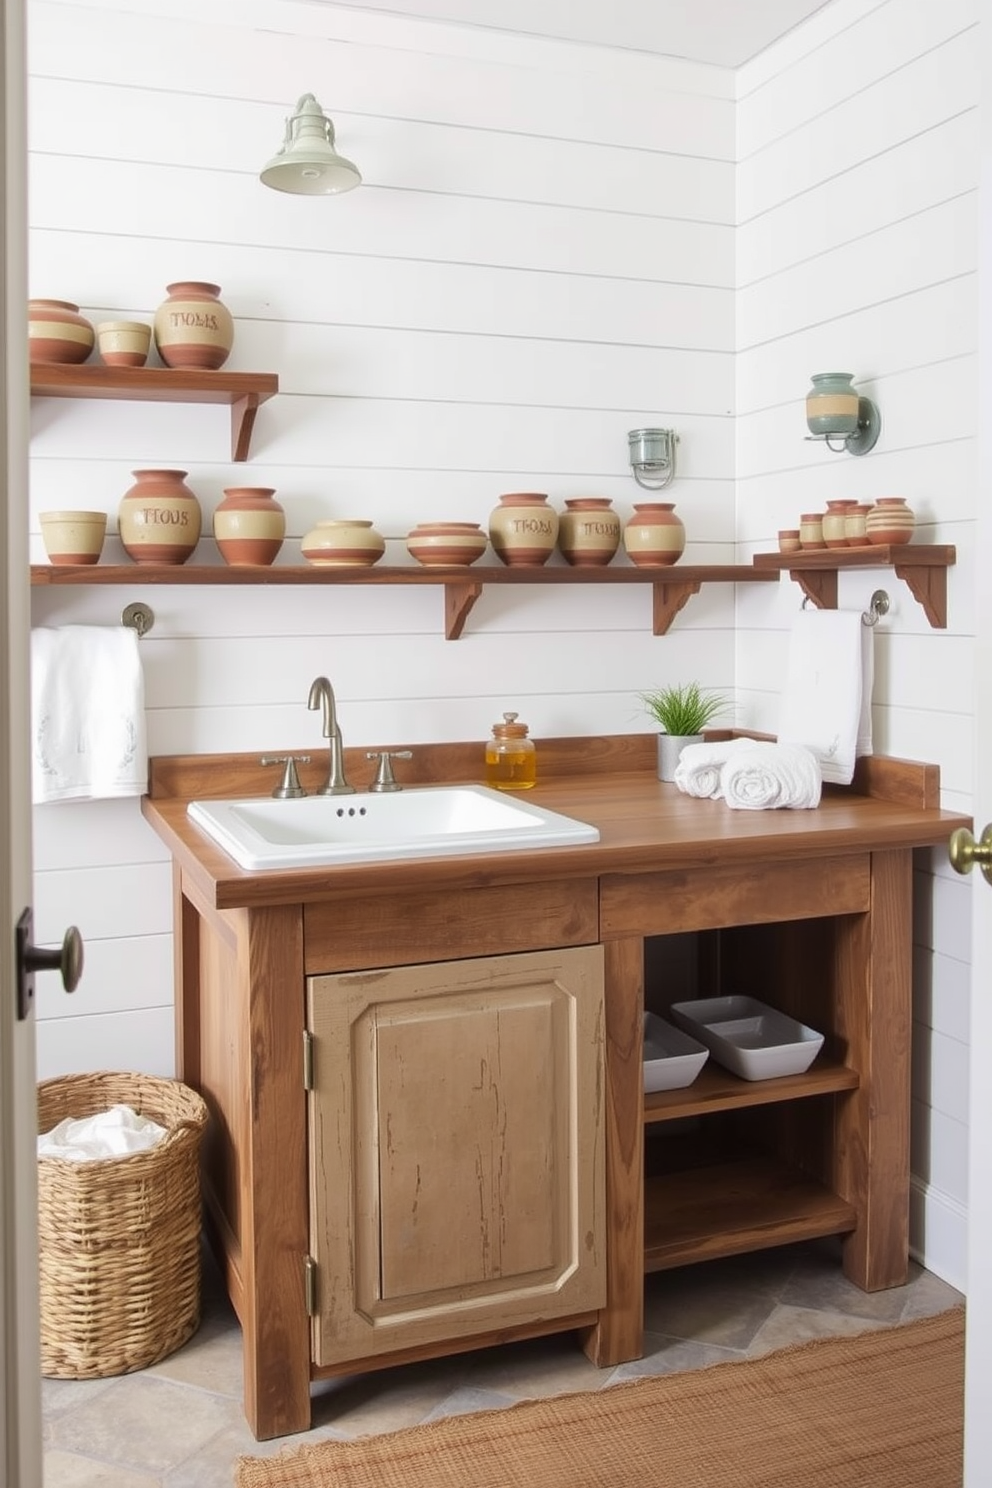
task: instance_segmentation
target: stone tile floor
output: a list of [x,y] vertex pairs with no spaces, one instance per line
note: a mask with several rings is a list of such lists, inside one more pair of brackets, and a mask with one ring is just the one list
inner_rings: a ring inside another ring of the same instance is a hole
[[805,1243],[647,1277],[644,1358],[604,1371],[587,1361],[571,1335],[507,1345],[440,1360],[324,1382],[314,1387],[313,1424],[308,1433],[259,1444],[242,1419],[241,1331],[211,1262],[205,1259],[203,1319],[199,1330],[184,1348],[144,1371],[101,1381],[43,1381],[45,1488],[225,1488],[233,1482],[233,1461],[239,1454],[266,1455],[306,1441],[386,1432],[443,1415],[505,1406],[519,1399],[601,1388],[637,1375],[667,1373],[760,1354],[792,1342],[883,1327],[941,1311],[964,1302],[959,1292],[913,1263],[906,1287],[865,1295],[843,1278],[835,1241]]

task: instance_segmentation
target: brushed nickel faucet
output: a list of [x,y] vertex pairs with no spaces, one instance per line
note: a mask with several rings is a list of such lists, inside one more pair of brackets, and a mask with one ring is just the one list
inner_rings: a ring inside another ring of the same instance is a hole
[[322,711],[322,734],[329,742],[329,767],[327,779],[315,792],[319,795],[343,795],[355,793],[355,788],[346,780],[343,764],[343,748],[341,731],[337,719],[335,696],[329,679],[324,676],[318,676],[311,685],[308,700],[308,708],[315,711],[319,706]]

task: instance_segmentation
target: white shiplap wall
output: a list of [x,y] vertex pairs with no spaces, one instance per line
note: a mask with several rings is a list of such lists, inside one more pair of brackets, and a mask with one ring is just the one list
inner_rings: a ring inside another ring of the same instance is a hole
[[[878,750],[941,765],[944,805],[970,812],[973,778],[971,723],[975,577],[970,560],[977,493],[977,267],[978,93],[975,0],[839,0],[738,74],[737,447],[739,557],[775,546],[776,532],[832,497],[904,494],[917,513],[920,540],[957,545],[958,563],[948,574],[948,630],[931,631],[920,608],[890,571],[841,574],[840,605],[864,608],[874,587],[885,587],[894,605],[875,635],[874,741]],[[968,1074],[970,885],[954,876],[940,851],[919,857],[916,890],[917,941],[914,964],[913,1243],[930,1268],[964,1285]],[[740,711],[753,726],[774,730],[788,627],[802,594],[785,579],[779,589],[747,590],[739,605],[736,676]],[[884,431],[872,454],[857,460],[806,442],[803,400],[812,372],[839,368],[854,372],[858,383],[880,406]]]
[[[287,561],[298,561],[300,538],[320,516],[368,515],[390,539],[388,561],[403,560],[402,537],[417,520],[486,520],[502,490],[545,489],[559,508],[568,495],[608,494],[625,517],[641,494],[627,468],[627,430],[645,424],[672,424],[681,432],[681,476],[672,493],[688,525],[688,558],[731,562],[734,550],[734,79],[698,65],[282,0],[30,3],[30,292],[76,301],[90,317],[150,315],[174,279],[214,280],[237,321],[231,368],[277,371],[282,391],[259,412],[250,465],[230,466],[224,409],[35,400],[30,497],[36,558],[39,510],[75,505],[115,511],[136,467],[185,468],[208,518],[227,484],[272,485],[288,513]],[[667,638],[652,637],[649,590],[501,588],[482,595],[459,643],[444,641],[441,590],[171,588],[150,592],[157,623],[143,644],[152,753],[319,747],[319,730],[305,704],[311,678],[326,671],[335,686],[348,745],[478,738],[511,706],[541,735],[650,729],[635,694],[661,681],[690,678],[732,691],[734,599],[730,586],[709,586],[681,613]],[[72,1001],[41,979],[38,1047],[41,1076],[106,1066],[172,1072],[171,890],[167,858],[131,801],[36,808],[37,930],[46,942],[77,922],[87,944],[87,975]],[[311,89],[334,118],[340,150],[359,164],[365,184],[342,199],[293,198],[266,190],[256,180],[298,95]],[[135,591],[97,588],[34,593],[34,624],[113,623]]]

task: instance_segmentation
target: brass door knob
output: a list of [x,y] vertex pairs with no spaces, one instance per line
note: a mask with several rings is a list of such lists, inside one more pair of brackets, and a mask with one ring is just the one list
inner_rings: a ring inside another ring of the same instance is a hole
[[992,823],[985,827],[980,840],[976,842],[971,832],[966,828],[957,829],[950,837],[948,847],[949,858],[952,866],[958,873],[968,874],[976,863],[980,866],[986,881],[992,884]]

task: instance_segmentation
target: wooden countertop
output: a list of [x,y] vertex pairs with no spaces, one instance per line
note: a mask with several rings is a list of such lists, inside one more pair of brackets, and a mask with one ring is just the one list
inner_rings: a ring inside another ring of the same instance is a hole
[[[142,812],[209,904],[220,909],[306,902],[406,890],[451,890],[615,874],[697,869],[715,865],[776,863],[886,849],[945,845],[953,829],[972,825],[972,818],[939,809],[939,775],[935,766],[876,757],[860,763],[854,786],[826,788],[816,810],[738,810],[721,801],[693,799],[655,777],[655,735],[538,741],[539,783],[526,799],[597,826],[601,841],[580,846],[274,871],[243,871],[186,817],[188,800],[269,794],[274,776],[258,767],[258,755],[177,757],[152,761],[150,795],[142,800]],[[481,745],[415,746],[417,764],[406,776],[408,785],[480,780]],[[363,751],[346,751],[346,770],[361,789],[370,770]],[[320,772],[320,764],[301,768],[301,777],[311,790]]]

